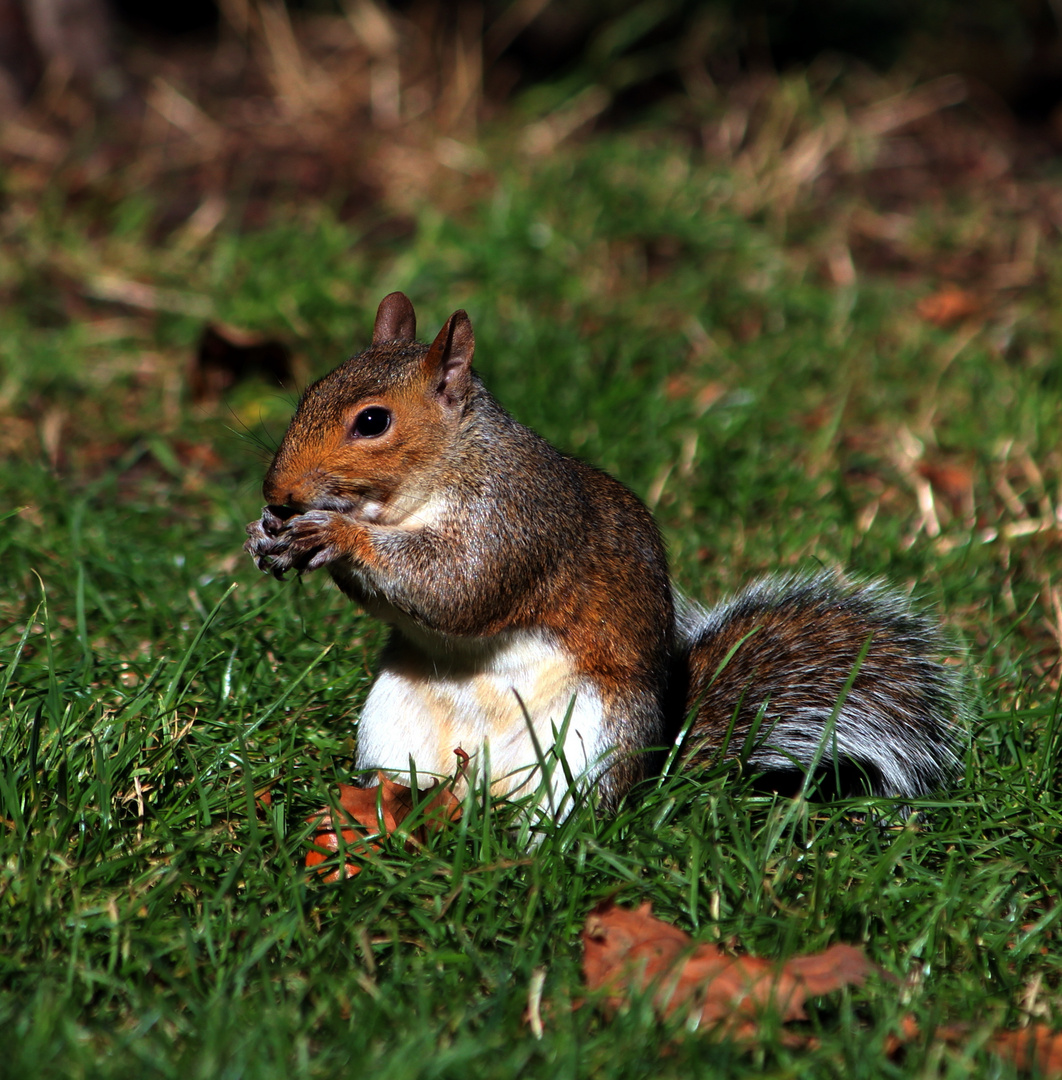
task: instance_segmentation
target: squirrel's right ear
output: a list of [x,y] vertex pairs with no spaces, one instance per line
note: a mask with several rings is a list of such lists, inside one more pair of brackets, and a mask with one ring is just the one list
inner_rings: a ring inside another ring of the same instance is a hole
[[372,339],[372,345],[388,343],[412,343],[416,338],[416,316],[410,300],[402,292],[393,292],[382,299],[377,312]]
[[471,384],[471,365],[474,352],[474,336],[471,322],[465,310],[458,310],[452,315],[436,337],[423,361],[423,369],[428,379],[433,381],[435,394],[452,405],[460,403],[467,397]]

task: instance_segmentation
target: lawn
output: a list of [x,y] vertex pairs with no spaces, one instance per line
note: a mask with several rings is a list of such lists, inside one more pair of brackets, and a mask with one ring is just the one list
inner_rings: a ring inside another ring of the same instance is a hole
[[[932,188],[897,204],[874,194],[875,156],[894,131],[911,140],[901,85],[826,92],[802,75],[761,90],[752,131],[730,149],[693,137],[687,118],[663,115],[565,139],[555,133],[562,107],[485,128],[437,155],[424,197],[379,211],[396,229],[345,214],[334,200],[280,201],[264,222],[159,232],[160,198],[148,189],[94,202],[56,186],[38,196],[15,168],[8,172],[0,254],[0,484],[6,509],[0,532],[0,1015],[6,1075],[24,1077],[334,1077],[911,1076],[1013,1075],[983,1048],[993,1030],[1060,1021],[1062,517],[1062,266],[1046,174]],[[865,800],[825,803],[763,795],[732,769],[650,783],[612,819],[586,805],[527,844],[518,809],[470,796],[459,824],[413,853],[391,844],[355,880],[331,887],[303,872],[310,816],[351,773],[356,725],[383,632],[319,576],[279,583],[258,573],[241,549],[245,524],[260,513],[260,481],[297,394],[252,378],[218,400],[191,401],[185,374],[206,321],[238,326],[287,343],[302,381],[367,344],[378,299],[395,288],[411,295],[428,339],[455,308],[467,308],[477,331],[477,369],[518,420],[627,481],[657,512],[681,587],[710,601],[771,570],[834,565],[888,578],[939,611],[966,671],[970,738],[962,775],[903,825],[875,825],[890,808]],[[579,928],[606,897],[643,902],[699,939],[769,958],[855,943],[892,976],[814,1002],[798,1049],[769,1021],[753,1047],[713,1041],[656,1020],[645,1001],[612,1018],[581,999]],[[542,972],[545,1032],[538,1040],[522,1020],[535,972]],[[909,1013],[927,1033],[889,1061],[885,1044]],[[946,1046],[928,1034],[939,1024],[968,1023],[968,1041]]]

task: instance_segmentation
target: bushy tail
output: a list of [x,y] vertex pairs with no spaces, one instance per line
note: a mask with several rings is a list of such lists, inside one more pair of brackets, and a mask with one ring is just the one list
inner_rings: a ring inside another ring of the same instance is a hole
[[680,642],[688,658],[687,716],[697,711],[685,743],[689,764],[713,762],[722,750],[728,757],[746,753],[750,765],[763,772],[799,774],[816,767],[842,778],[842,788],[888,796],[917,797],[939,787],[956,772],[962,735],[961,674],[940,661],[946,645],[936,620],[916,611],[908,600],[879,581],[857,582],[829,573],[768,578],[750,586],[733,599],[709,610],[682,601],[679,619]]

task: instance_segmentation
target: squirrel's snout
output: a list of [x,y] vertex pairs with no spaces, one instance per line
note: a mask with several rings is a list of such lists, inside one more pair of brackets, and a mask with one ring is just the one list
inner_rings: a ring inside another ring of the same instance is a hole
[[325,479],[320,470],[314,469],[293,475],[286,469],[287,475],[275,475],[272,469],[263,484],[263,493],[268,509],[283,520],[312,509],[319,497],[322,484]]

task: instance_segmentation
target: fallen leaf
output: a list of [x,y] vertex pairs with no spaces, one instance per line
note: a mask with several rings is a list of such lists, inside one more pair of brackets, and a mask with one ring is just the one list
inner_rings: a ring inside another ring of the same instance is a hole
[[[319,827],[312,840],[314,847],[307,853],[305,863],[307,870],[313,870],[343,848],[350,854],[366,857],[379,850],[381,845],[374,840],[395,833],[414,809],[420,809],[422,822],[409,836],[406,847],[411,849],[425,843],[428,831],[437,832],[460,817],[461,806],[452,789],[457,781],[464,778],[469,758],[462,748],[454,750],[459,762],[452,781],[417,790],[393,781],[382,772],[377,773],[378,785],[365,788],[339,784],[339,814],[334,815],[326,808],[307,819]],[[361,866],[347,862],[342,868],[329,872],[317,871],[326,882],[335,882],[359,873]]]
[[885,1051],[888,1058],[893,1059],[897,1057],[907,1043],[917,1040],[921,1034],[919,1026],[912,1016],[907,1015],[901,1018],[899,1033],[889,1035],[885,1042]]
[[1062,1032],[1052,1032],[1046,1025],[1037,1023],[1020,1030],[999,1032],[989,1041],[988,1048],[1006,1060],[1012,1061],[1019,1070],[1036,1070],[1038,1075],[1045,1078],[1062,1076]]
[[[609,902],[592,911],[583,929],[584,977],[587,989],[604,993],[606,1009],[617,1010],[627,1004],[632,993],[652,991],[654,1008],[662,1018],[679,1012],[697,1020],[698,1027],[741,1040],[754,1039],[764,1013],[773,1013],[783,1022],[805,1019],[805,1000],[851,985],[861,985],[870,973],[889,976],[865,957],[861,949],[837,944],[821,953],[794,957],[782,963],[749,956],[734,957],[712,943],[695,944],[685,932],[652,916],[649,902],[634,910],[618,908]],[[1031,1024],[1022,1030],[995,1032],[984,1047],[1022,1071],[1033,1071],[1044,1078],[1062,1078],[1062,1032],[1054,1032],[1042,1024]],[[886,1041],[886,1052],[891,1059],[900,1055],[907,1044],[922,1037],[922,1029],[913,1017],[905,1016],[898,1032]],[[975,1030],[962,1023],[936,1027],[932,1040],[961,1049],[969,1045]],[[789,1032],[782,1037],[791,1048],[810,1048],[816,1040]]]
[[662,1017],[681,1011],[697,1018],[698,1024],[738,1038],[752,1037],[764,1012],[774,1012],[783,1022],[805,1018],[804,1004],[808,997],[824,994],[847,985],[861,985],[869,973],[880,971],[859,949],[838,944],[822,953],[794,958],[782,963],[754,957],[733,957],[712,943],[694,944],[686,933],[652,916],[649,902],[632,911],[606,904],[592,911],[584,927],[584,977],[588,989],[607,993],[606,1006],[616,1010],[627,1002],[632,991],[652,990],[654,1006]]
[[665,392],[669,400],[687,399],[694,403],[698,416],[702,414],[727,393],[727,387],[719,382],[711,381],[699,386],[688,374],[674,374],[665,383]]
[[960,464],[936,463],[924,461],[917,464],[916,472],[930,483],[935,493],[945,499],[953,509],[958,509],[972,499],[974,479],[972,471],[968,466]]
[[[1021,1030],[995,1032],[984,1046],[987,1050],[1012,1063],[1020,1071],[1033,1071],[1045,1080],[1062,1077],[1062,1032],[1053,1032],[1044,1024],[1034,1023]],[[932,1036],[933,1041],[960,1049],[968,1047],[974,1033],[970,1026],[963,1024],[951,1024],[934,1028]],[[913,1017],[907,1016],[902,1019],[900,1033],[889,1038],[886,1043],[886,1053],[891,1058],[896,1058],[908,1043],[922,1038],[922,1030]]]
[[918,315],[924,320],[940,327],[949,327],[981,313],[982,304],[979,298],[973,294],[954,285],[945,285],[936,292],[920,300],[916,308]]

